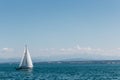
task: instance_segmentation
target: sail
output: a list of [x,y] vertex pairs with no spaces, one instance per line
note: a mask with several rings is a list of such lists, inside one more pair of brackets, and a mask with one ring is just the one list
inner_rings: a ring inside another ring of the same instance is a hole
[[33,66],[30,54],[26,45],[24,52],[24,54],[20,63],[19,68],[32,68]]

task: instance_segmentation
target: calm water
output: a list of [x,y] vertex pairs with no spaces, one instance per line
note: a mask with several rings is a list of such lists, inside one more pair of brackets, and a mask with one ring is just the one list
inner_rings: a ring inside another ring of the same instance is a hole
[[30,71],[31,70],[27,71],[17,71],[16,72],[15,67],[19,65],[17,64],[11,64],[5,63],[7,64],[0,64],[0,80],[120,80],[120,64],[86,64],[70,63],[65,63],[67,64],[63,63],[38,63],[34,64],[34,69]]

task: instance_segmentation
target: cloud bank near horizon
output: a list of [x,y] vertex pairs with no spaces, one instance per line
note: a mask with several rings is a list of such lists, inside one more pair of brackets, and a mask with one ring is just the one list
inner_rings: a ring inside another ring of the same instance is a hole
[[[90,59],[96,60],[107,59],[105,60],[110,59],[119,59],[120,57],[120,48],[110,49],[95,48],[89,47],[81,47],[80,45],[76,45],[76,46],[69,48],[62,48],[56,49],[58,48],[53,48],[39,49],[39,50],[35,52],[31,50],[30,51],[31,56],[34,58],[40,58],[42,60],[59,60],[66,59],[77,58],[92,60]],[[6,48],[8,47],[1,49],[1,52],[0,57],[3,58],[12,58],[21,57],[22,54],[23,56],[23,53],[19,52],[13,48]]]
[[110,49],[95,48],[89,47],[80,47],[78,44],[77,46],[70,48],[63,48],[59,49],[53,48],[40,49],[39,51],[41,56],[48,58],[52,58],[55,59],[53,58],[62,59],[76,58],[89,59],[94,59],[92,60],[96,59],[95,60],[99,59],[97,60],[104,59],[104,60],[107,59],[105,60],[110,59],[119,59],[120,57],[120,48]]

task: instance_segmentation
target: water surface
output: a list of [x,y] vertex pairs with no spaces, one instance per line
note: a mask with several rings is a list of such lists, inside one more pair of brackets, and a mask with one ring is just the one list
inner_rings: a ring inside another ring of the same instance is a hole
[[120,64],[97,64],[83,63],[85,64],[77,63],[35,63],[34,66],[33,70],[19,71],[18,71],[14,68],[18,66],[18,64],[16,63],[11,64],[9,63],[2,63],[4,64],[0,64],[0,80],[120,80]]

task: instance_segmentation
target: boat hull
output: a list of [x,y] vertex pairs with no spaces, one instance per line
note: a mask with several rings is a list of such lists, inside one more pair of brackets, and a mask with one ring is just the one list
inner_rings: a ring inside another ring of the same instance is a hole
[[16,70],[26,70],[33,69],[33,67],[18,67],[20,68],[16,68]]

